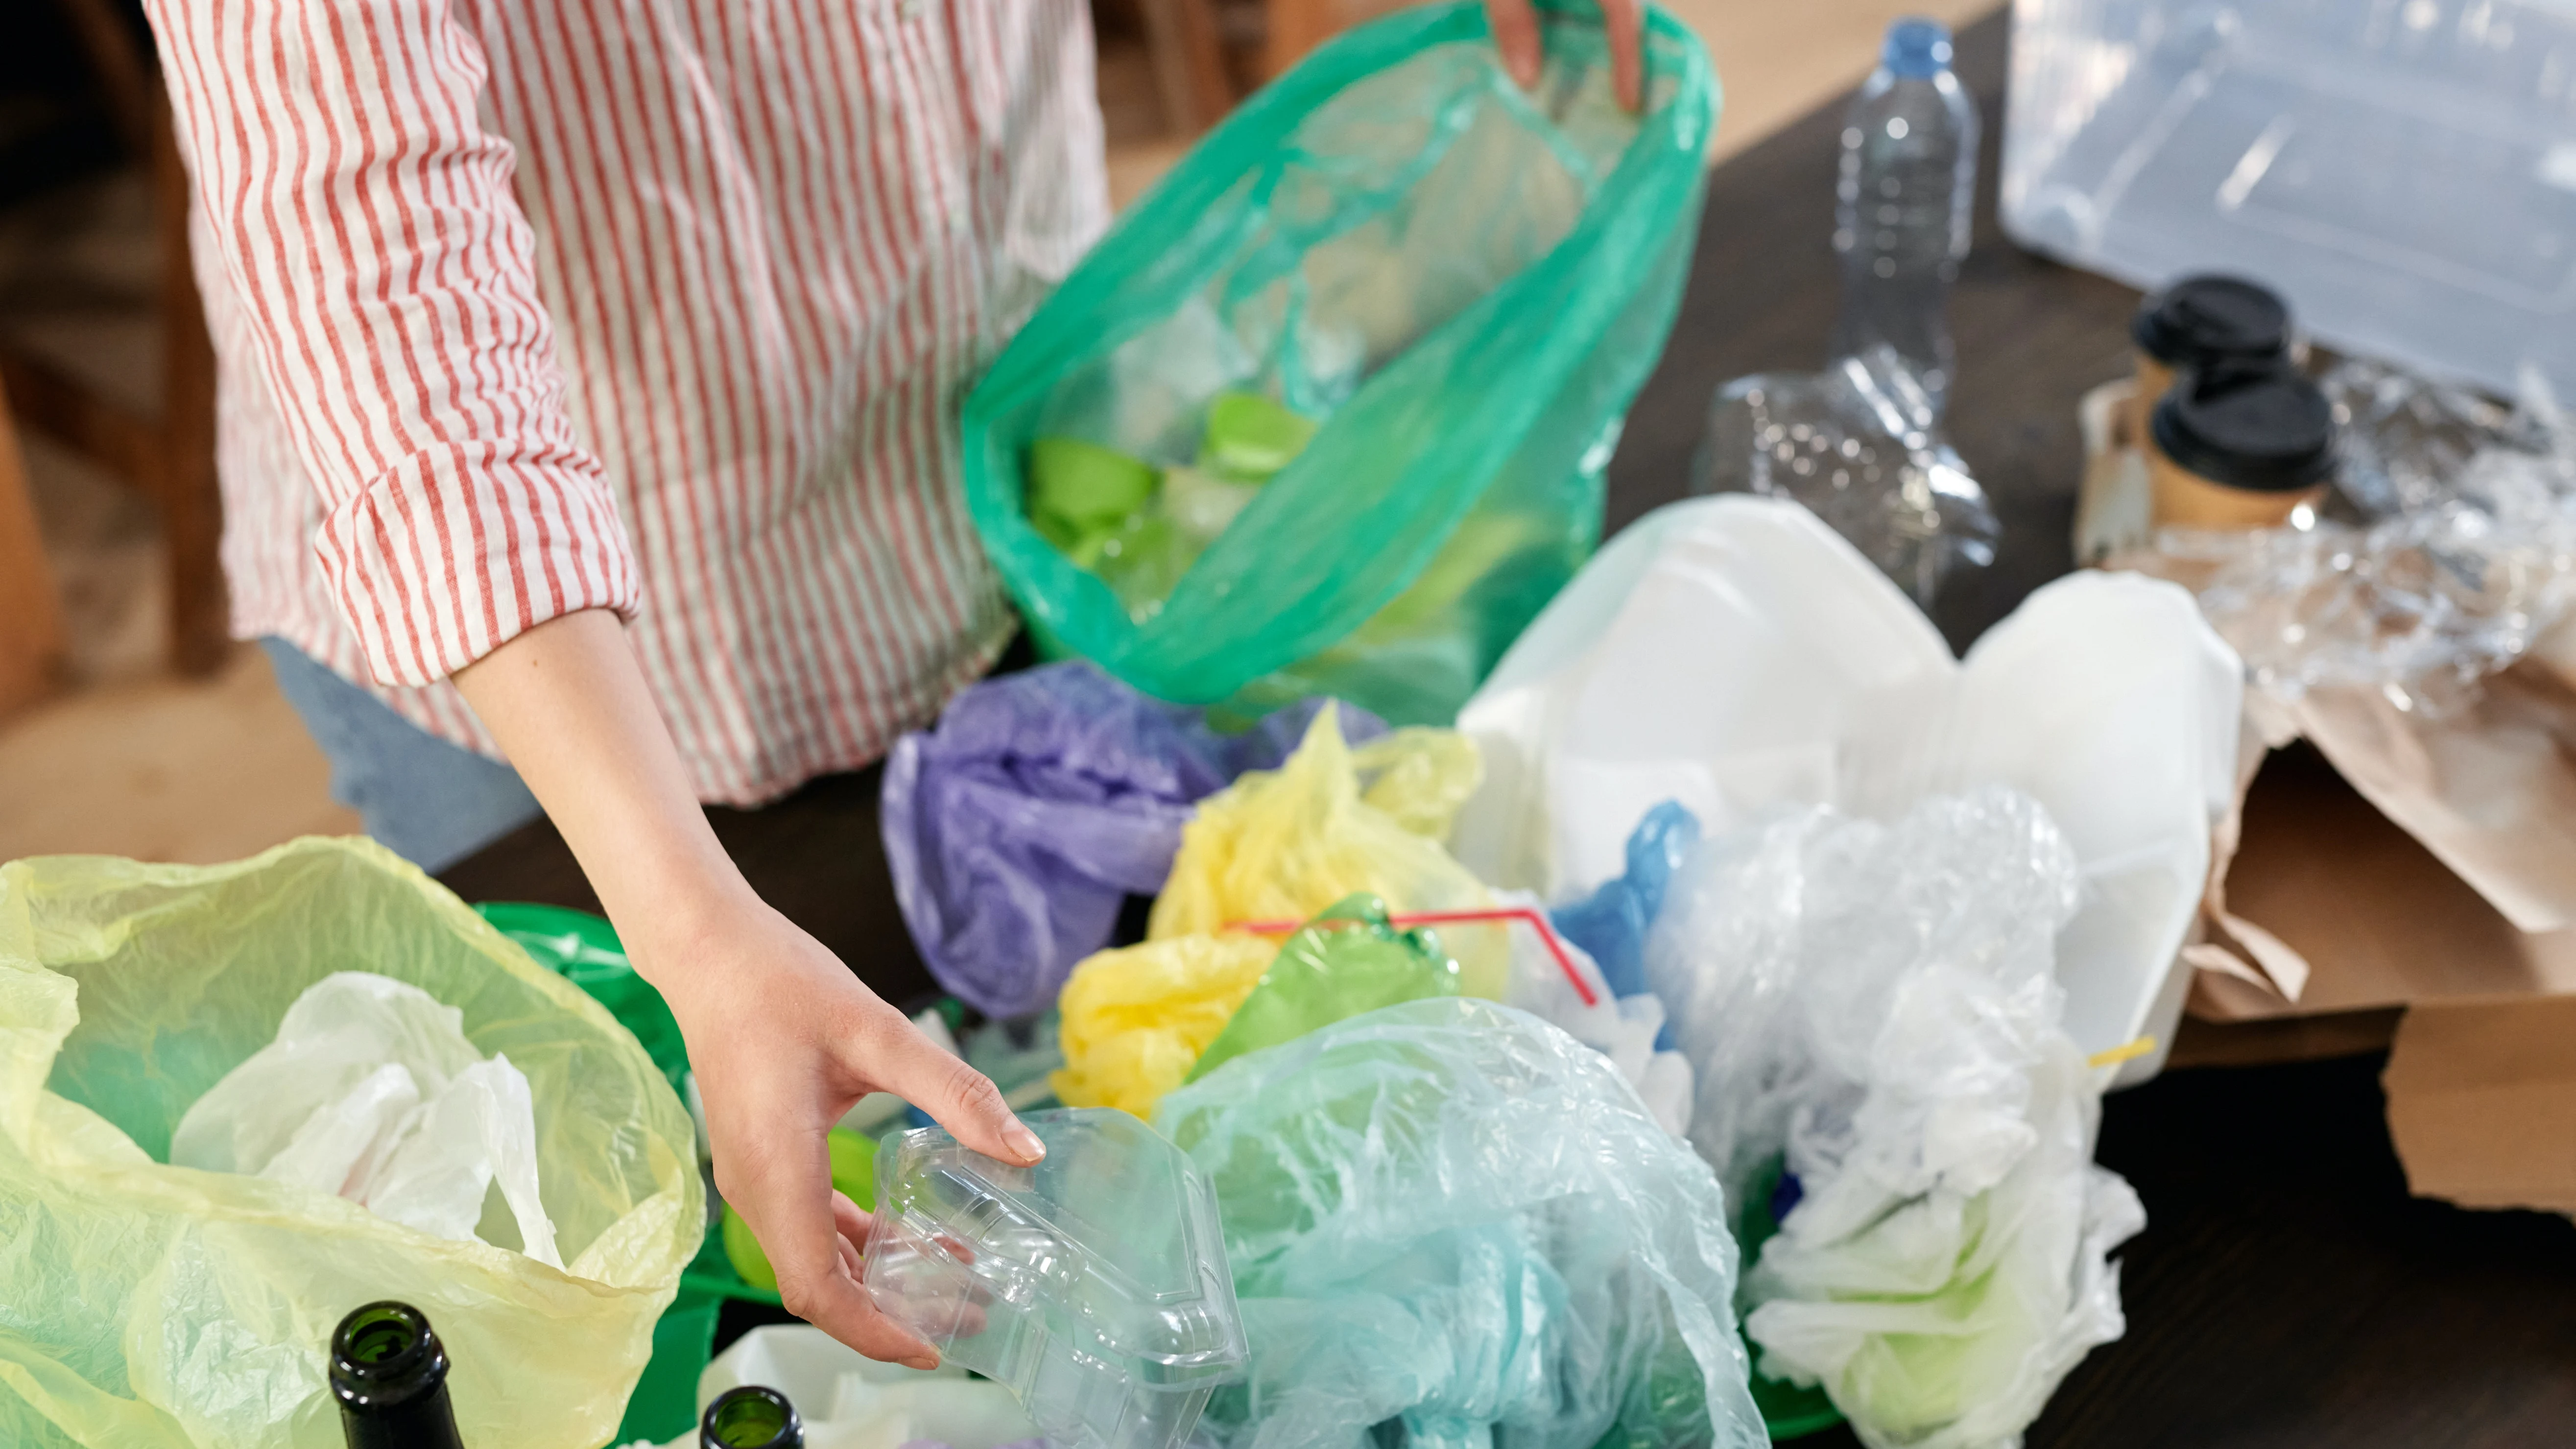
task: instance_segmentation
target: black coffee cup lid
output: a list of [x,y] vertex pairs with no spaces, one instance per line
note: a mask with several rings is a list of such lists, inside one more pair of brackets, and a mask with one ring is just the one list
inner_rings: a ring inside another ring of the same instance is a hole
[[2290,367],[2219,367],[2184,374],[2152,412],[2151,430],[2156,447],[2181,468],[2223,486],[2261,492],[2288,492],[2311,487],[2331,474],[2335,457],[2335,427],[2331,405],[2318,386]]
[[2226,276],[2206,275],[2182,279],[2146,299],[2133,319],[2132,338],[2142,351],[2175,369],[2226,361],[2260,361],[2286,358],[2291,340],[2287,307],[2275,293],[2253,282]]

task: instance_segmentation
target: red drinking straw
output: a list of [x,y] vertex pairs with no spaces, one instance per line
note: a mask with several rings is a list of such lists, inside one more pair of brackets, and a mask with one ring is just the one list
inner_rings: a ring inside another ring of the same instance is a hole
[[[1573,962],[1554,928],[1542,911],[1529,907],[1498,907],[1485,909],[1394,913],[1387,920],[1395,927],[1519,921],[1535,930],[1586,1008],[1597,1006],[1600,999]],[[1289,935],[1309,925],[1326,926],[1361,923],[1343,918],[1320,918],[1311,922],[1280,920],[1231,923],[1226,929],[1264,935]]]

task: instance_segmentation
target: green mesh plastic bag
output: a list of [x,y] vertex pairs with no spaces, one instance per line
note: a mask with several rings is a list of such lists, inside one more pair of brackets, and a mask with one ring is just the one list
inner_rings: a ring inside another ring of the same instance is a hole
[[[348,1309],[388,1297],[420,1306],[448,1347],[457,1422],[467,1444],[594,1445],[607,1442],[653,1345],[655,1324],[704,1231],[704,1206],[688,1113],[634,1037],[577,987],[553,974],[420,872],[367,841],[310,839],[218,868],[163,866],[102,857],[37,858],[0,866],[0,1245],[0,1445],[151,1449],[337,1449],[342,1435],[324,1384],[325,1340]],[[288,1007],[319,979],[342,970],[370,971],[418,987],[457,1010],[477,1052],[506,1054],[532,1090],[542,1201],[567,1268],[557,1270],[493,1242],[507,1216],[486,1212],[481,1242],[436,1239],[332,1194],[265,1178],[166,1166],[174,1126],[205,1090],[273,1039]]]
[[[1524,93],[1500,68],[1480,7],[1463,2],[1401,12],[1335,39],[1254,98],[1191,151],[1038,310],[966,401],[963,422],[968,503],[988,550],[1040,637],[1162,698],[1259,712],[1310,692],[1345,697],[1396,723],[1446,723],[1505,647],[1591,552],[1600,531],[1603,472],[1624,415],[1670,330],[1693,241],[1718,90],[1703,49],[1682,25],[1655,11],[1647,24],[1648,105],[1630,117],[1611,98],[1605,38],[1593,11],[1546,7],[1548,64],[1536,90]],[[1197,460],[1211,402],[1227,391],[1257,393],[1323,425],[1189,565],[1157,607],[1127,601],[1043,538],[1026,513],[1026,462],[1038,438],[1075,438],[1172,471]]]

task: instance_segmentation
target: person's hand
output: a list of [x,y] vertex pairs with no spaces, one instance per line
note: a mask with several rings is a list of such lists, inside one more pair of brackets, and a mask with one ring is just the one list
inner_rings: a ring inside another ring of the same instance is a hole
[[691,1053],[713,1143],[718,1191],[751,1227],[777,1273],[781,1301],[788,1310],[870,1357],[931,1369],[939,1358],[930,1346],[878,1310],[861,1285],[872,1217],[831,1187],[825,1134],[860,1097],[872,1091],[889,1091],[929,1113],[967,1146],[1008,1163],[1027,1165],[1044,1155],[1039,1139],[1015,1118],[990,1080],[937,1046],[810,936],[754,898],[670,949],[687,951],[690,960],[656,962]]
[[[1543,63],[1542,34],[1532,0],[1484,0],[1490,28],[1508,73],[1525,88],[1536,85]],[[1620,105],[1633,113],[1643,108],[1642,0],[1599,0],[1611,51],[1614,92]]]
[[602,609],[563,615],[519,634],[454,676],[582,864],[641,975],[661,992],[681,1027],[706,1110],[719,1192],[748,1223],[776,1269],[785,1306],[843,1343],[878,1359],[935,1367],[932,1347],[878,1312],[861,1285],[871,1218],[830,1186],[826,1133],[863,1094],[883,1089],[923,1109],[969,1147],[1010,1164],[1031,1165],[1044,1150],[985,1077],[936,1046],[817,942],[757,898],[709,827],[619,621]]

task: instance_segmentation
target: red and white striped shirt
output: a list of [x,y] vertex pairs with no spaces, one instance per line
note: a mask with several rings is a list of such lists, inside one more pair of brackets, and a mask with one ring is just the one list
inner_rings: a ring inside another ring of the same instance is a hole
[[149,0],[195,189],[198,267],[219,359],[219,454],[236,633],[281,635],[439,736],[494,752],[447,676],[538,622],[589,606],[621,610],[702,798],[747,804],[874,758],[989,664],[1011,625],[963,508],[955,417],[962,389],[1108,220],[1085,0]]

